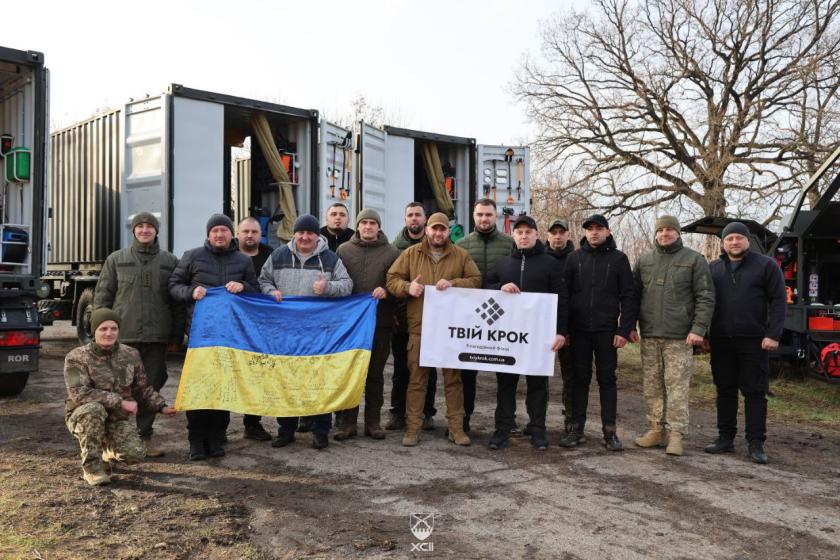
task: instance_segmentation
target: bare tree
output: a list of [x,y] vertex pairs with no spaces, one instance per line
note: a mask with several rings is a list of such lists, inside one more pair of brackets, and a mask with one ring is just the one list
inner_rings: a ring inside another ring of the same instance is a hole
[[736,214],[771,222],[795,199],[795,185],[836,147],[840,41],[837,0],[595,0],[595,15],[569,13],[546,24],[543,31],[543,60],[525,60],[512,88],[541,130],[535,148],[546,163],[560,167],[576,178],[561,188],[566,193],[574,192],[611,214],[667,206],[684,216]]

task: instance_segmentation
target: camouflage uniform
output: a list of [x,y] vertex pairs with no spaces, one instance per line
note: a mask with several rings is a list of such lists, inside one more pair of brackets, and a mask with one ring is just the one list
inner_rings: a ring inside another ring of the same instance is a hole
[[671,339],[656,337],[641,338],[641,356],[643,367],[643,393],[647,420],[651,423],[665,424],[669,430],[683,434],[687,434],[689,417],[689,392],[693,362],[693,348],[680,339]]
[[112,349],[104,349],[92,342],[70,352],[65,359],[64,375],[69,397],[65,400],[66,424],[69,430],[80,442],[82,465],[86,472],[95,472],[100,469],[102,460],[132,463],[140,461],[144,456],[144,446],[138,435],[135,419],[121,408],[122,400],[133,400],[150,411],[157,412],[166,406],[165,399],[147,384],[145,371],[138,351],[128,346],[117,343]]

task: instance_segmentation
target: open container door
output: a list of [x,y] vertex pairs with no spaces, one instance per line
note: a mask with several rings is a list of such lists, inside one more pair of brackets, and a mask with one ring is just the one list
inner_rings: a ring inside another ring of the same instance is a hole
[[[123,151],[122,157],[108,159],[115,166],[120,160],[124,162],[122,177],[121,200],[119,207],[119,247],[128,247],[132,241],[131,221],[137,213],[145,211],[154,214],[163,226],[159,234],[160,247],[171,249],[171,232],[167,225],[171,223],[169,212],[169,173],[167,124],[169,120],[169,104],[167,94],[128,103],[121,113],[123,137],[121,144]],[[104,210],[97,214],[98,219],[107,222],[110,213]],[[103,261],[106,253],[99,256]],[[112,229],[105,226],[104,231]]]
[[530,149],[526,146],[477,145],[475,199],[486,198],[493,199],[497,205],[498,214],[497,227],[501,231],[511,235],[510,226],[517,215],[530,213],[531,200],[530,183]]
[[412,200],[413,188],[410,182],[389,180],[386,185],[386,174],[390,165],[395,169],[410,165],[409,173],[413,173],[413,147],[405,147],[396,142],[387,145],[388,139],[385,132],[364,122],[360,122],[359,146],[360,180],[359,190],[361,195],[360,208],[370,208],[379,212],[382,222],[382,229],[391,242],[404,224],[404,206]]
[[350,227],[354,228],[358,197],[356,190],[352,131],[326,121],[322,120],[320,126],[319,155],[319,178],[318,183],[319,201],[318,205],[319,213],[318,218],[320,223],[325,223],[327,209],[334,203],[343,203],[348,209],[350,220]]

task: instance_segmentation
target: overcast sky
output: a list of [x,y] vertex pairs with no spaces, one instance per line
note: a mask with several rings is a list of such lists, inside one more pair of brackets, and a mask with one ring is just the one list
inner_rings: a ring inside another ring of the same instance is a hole
[[318,110],[327,115],[350,115],[350,101],[362,93],[374,105],[382,105],[399,126],[474,138],[483,143],[514,143],[533,135],[522,106],[515,104],[508,87],[526,52],[538,53],[540,23],[570,3],[543,0],[523,1],[345,1],[305,2],[152,0],[139,3],[112,1],[42,2],[3,2],[0,45],[25,50],[42,50],[51,73],[51,122],[63,128],[105,108],[118,107],[130,97],[163,93],[169,83]]

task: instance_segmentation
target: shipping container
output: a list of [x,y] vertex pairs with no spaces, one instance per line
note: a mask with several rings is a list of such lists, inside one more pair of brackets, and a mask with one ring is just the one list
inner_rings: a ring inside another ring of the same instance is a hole
[[381,212],[384,232],[392,239],[404,226],[404,206],[411,201],[423,202],[427,215],[439,211],[449,213],[454,239],[473,230],[472,207],[477,199],[489,198],[497,203],[499,230],[506,230],[513,216],[528,212],[530,208],[530,153],[528,147],[480,145],[475,139],[387,126],[379,128],[361,122],[358,135],[360,207],[371,207]]
[[[249,216],[257,217],[263,226],[266,242],[275,246],[280,242],[276,234],[280,220],[307,212],[319,215],[332,200],[350,201],[355,181],[351,132],[319,119],[318,110],[298,108],[173,85],[163,94],[130,101],[123,106],[53,133],[50,173],[54,182],[47,277],[53,287],[51,297],[38,303],[42,320],[71,319],[76,325],[81,339],[86,338],[94,285],[107,254],[132,243],[131,220],[136,213],[148,210],[161,221],[160,246],[179,256],[191,248],[201,245],[206,237],[205,222],[212,213],[224,213],[236,221]],[[280,188],[291,188],[295,207],[284,211],[280,203]],[[276,179],[268,162],[273,158],[284,168],[288,181]],[[256,121],[264,117],[271,140],[258,140]],[[248,165],[237,156],[250,152]],[[266,157],[266,148],[277,152]]]
[[0,171],[2,175],[2,189],[0,193],[0,395],[16,394],[24,388],[30,372],[37,370],[41,328],[35,306],[36,298],[46,293],[47,286],[41,283],[40,277],[43,272],[45,246],[44,227],[45,217],[47,138],[48,106],[48,74],[42,53],[0,47],[0,133],[2,140],[0,151]]

